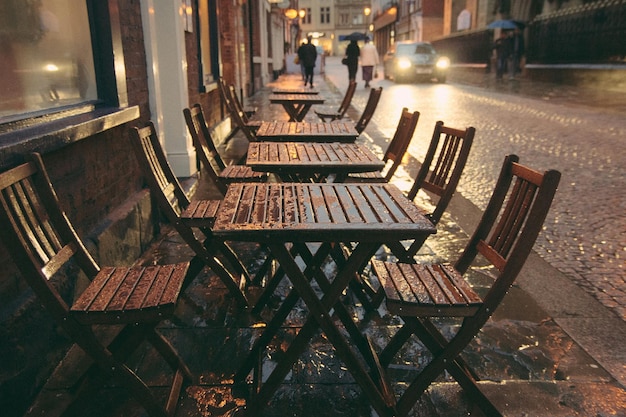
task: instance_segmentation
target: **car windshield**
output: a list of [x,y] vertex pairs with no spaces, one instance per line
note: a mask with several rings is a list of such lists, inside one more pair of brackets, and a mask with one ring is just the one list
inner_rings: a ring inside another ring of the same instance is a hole
[[424,44],[397,44],[397,55],[401,55],[426,54],[434,54],[435,52],[431,45]]

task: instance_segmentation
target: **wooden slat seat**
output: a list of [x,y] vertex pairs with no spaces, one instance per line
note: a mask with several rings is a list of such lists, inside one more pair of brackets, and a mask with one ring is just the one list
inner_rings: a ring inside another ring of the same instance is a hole
[[[65,334],[93,360],[93,365],[77,376],[74,400],[89,401],[87,397],[109,379],[117,384],[142,405],[148,415],[155,417],[173,416],[184,383],[194,381],[191,371],[168,341],[155,328],[161,321],[172,318],[181,292],[195,276],[188,262],[178,264],[129,267],[100,267],[88,251],[61,207],[40,155],[32,154],[32,160],[0,174],[0,235],[22,275],[45,308]],[[166,402],[152,391],[135,371],[137,364],[128,362],[137,348],[145,342],[150,343],[172,370],[171,384]],[[63,282],[71,286],[82,275],[90,281],[83,289],[77,284],[77,298],[73,304],[68,304],[56,286]],[[100,337],[102,332],[112,335],[112,339],[105,340]],[[81,407],[75,403],[64,405],[70,409]]]
[[143,268],[104,267],[97,274],[87,289],[83,292],[70,309],[78,322],[85,324],[98,324],[135,323],[142,320],[155,321],[160,321],[161,317],[172,315],[189,266],[188,262],[174,265],[160,266],[150,266]]
[[379,170],[375,172],[354,173],[350,174],[350,180],[356,182],[385,182],[385,179],[383,175]]
[[192,200],[189,204],[180,214],[180,218],[188,225],[192,227],[200,227],[203,225],[207,224],[207,220],[213,219],[214,221],[220,206],[221,200]]
[[239,180],[237,181],[250,181],[254,182],[261,181],[265,181],[267,178],[267,173],[253,171],[250,167],[243,165],[227,165],[218,176],[229,181]]
[[385,263],[374,260],[372,262],[384,284],[385,302],[390,313],[398,315],[413,315],[428,314],[434,311],[438,311],[445,316],[462,316],[475,314],[482,301],[467,282],[463,278],[451,265],[430,265]]

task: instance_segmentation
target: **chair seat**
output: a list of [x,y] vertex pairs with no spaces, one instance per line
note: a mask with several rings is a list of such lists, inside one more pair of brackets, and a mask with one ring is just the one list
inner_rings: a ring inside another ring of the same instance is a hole
[[257,120],[249,120],[246,124],[246,126],[250,129],[258,130],[261,125],[263,121]]
[[101,269],[87,288],[76,301],[70,310],[73,317],[82,324],[111,324],[159,322],[169,315],[173,314],[175,306],[189,267],[189,262],[170,265],[141,267],[105,267]]
[[342,115],[336,111],[330,110],[325,111],[321,110],[313,110],[316,114],[323,122],[334,121],[342,118]]
[[207,219],[215,219],[221,202],[221,200],[195,200],[190,202],[187,208],[180,213],[180,217],[184,222],[187,225],[191,227],[201,227],[205,225]]
[[345,182],[386,182],[386,178],[382,174],[380,171],[373,171],[375,172],[353,173],[348,175]]
[[426,317],[435,316],[462,317],[474,315],[482,305],[482,300],[464,279],[462,275],[450,265],[439,264],[431,265],[396,263],[373,261],[372,264],[375,272],[385,292],[387,307],[390,313],[402,316],[419,316]]
[[244,113],[249,117],[253,116],[257,111],[258,109],[257,107],[253,107],[247,106],[243,108]]
[[267,178],[267,174],[262,172],[257,172],[253,171],[250,167],[242,165],[228,165],[219,175],[220,178],[225,180],[232,181],[263,181]]

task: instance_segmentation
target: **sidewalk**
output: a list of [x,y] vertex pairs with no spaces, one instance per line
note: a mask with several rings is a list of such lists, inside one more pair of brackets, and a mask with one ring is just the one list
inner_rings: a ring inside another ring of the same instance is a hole
[[[626,361],[623,344],[626,339],[624,323],[537,256],[532,255],[514,286],[493,318],[465,352],[465,358],[483,380],[480,386],[505,416],[626,416]],[[164,324],[161,331],[183,355],[198,378],[198,384],[187,387],[175,416],[236,416],[246,400],[233,396],[231,378],[262,326],[263,318],[236,311],[226,296],[226,291],[208,269],[186,291],[177,315],[178,321]],[[293,369],[261,416],[375,416],[360,389],[320,334]],[[464,245],[480,214],[471,203],[457,194],[434,235],[418,255],[423,262],[454,260]],[[454,381],[447,375],[431,386],[411,412],[412,417],[480,416]],[[56,416],[73,394],[73,374],[85,360],[76,348],[63,360],[28,415]],[[124,391],[110,385],[87,403],[81,415],[93,417],[144,416],[134,400],[128,401]],[[192,253],[170,227],[164,226],[160,240],[138,261],[144,264],[183,261],[191,258]],[[376,314],[368,315],[356,304],[354,312],[379,350],[399,323],[388,314],[383,304]],[[267,105],[267,96],[275,86],[300,86],[299,75],[284,75],[249,99],[247,104],[259,106],[259,119],[283,120],[287,117],[280,106]],[[414,340],[390,371],[400,381],[407,381],[426,360],[422,346]],[[163,390],[165,375],[147,350],[137,357],[136,369],[156,390]],[[338,106],[344,90],[316,75],[315,83],[331,107]],[[237,244],[237,251],[253,271],[264,253],[255,245]],[[297,332],[305,317],[299,306],[290,315],[280,336],[288,340]],[[216,198],[216,190],[201,177],[197,183],[192,180],[186,182],[195,192],[195,198]],[[363,140],[377,150],[385,147],[387,139],[371,123]],[[281,340],[275,340],[264,357],[262,367],[271,370],[281,353]],[[234,156],[247,146],[244,140],[238,137],[223,150]],[[490,282],[478,271],[471,277],[478,288]],[[359,114],[358,109],[350,109],[351,118]],[[315,120],[312,111],[306,119]],[[427,198],[417,203],[428,204]]]

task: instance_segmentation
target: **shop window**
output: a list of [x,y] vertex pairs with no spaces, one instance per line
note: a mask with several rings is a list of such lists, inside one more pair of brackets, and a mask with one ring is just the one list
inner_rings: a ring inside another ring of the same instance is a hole
[[198,0],[198,29],[200,63],[201,83],[205,91],[210,84],[216,82],[219,74],[218,33],[216,2],[209,0]]
[[78,104],[96,100],[98,96],[93,56],[87,3],[74,0],[1,0],[0,5],[0,124],[60,111]]

